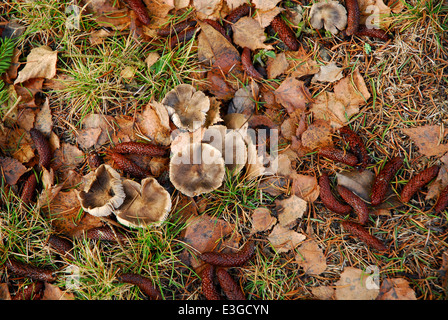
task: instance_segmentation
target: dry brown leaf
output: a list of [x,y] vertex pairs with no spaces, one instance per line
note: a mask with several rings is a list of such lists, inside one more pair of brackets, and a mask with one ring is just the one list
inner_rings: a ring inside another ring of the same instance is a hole
[[379,290],[378,286],[372,281],[374,276],[373,274],[364,272],[363,270],[351,267],[346,267],[340,276],[339,280],[335,282],[336,289],[335,290],[335,300],[374,300],[378,296]]
[[301,244],[297,249],[297,253],[295,257],[296,262],[303,268],[306,274],[314,275],[318,275],[325,271],[327,266],[325,257],[322,250],[316,241],[310,239]]
[[56,231],[70,237],[77,237],[82,235],[85,230],[95,227],[103,226],[102,225],[101,219],[86,213],[79,215],[81,208],[77,194],[77,190],[73,189],[66,191],[61,191],[63,185],[57,185],[48,189],[44,189],[39,196],[38,206],[44,214],[51,222]]
[[[196,254],[197,252],[201,253],[205,252],[212,251],[218,246],[220,241],[234,230],[234,226],[228,222],[221,219],[214,218],[205,214],[204,214],[191,218],[187,223],[187,225],[183,233],[183,240],[191,249],[188,251],[192,251]],[[190,262],[194,267],[202,264],[194,257],[190,257]]]
[[281,0],[252,0],[252,4],[255,5],[256,8],[260,10],[269,10],[274,8],[280,1]]
[[317,299],[322,300],[332,300],[334,296],[335,289],[330,286],[321,286],[317,287],[312,287],[311,290],[312,293]]
[[404,279],[400,278],[394,278],[390,279],[386,279],[382,282],[377,300],[417,300],[415,292],[410,286],[408,281]]
[[197,12],[204,14],[206,17],[212,15],[220,6],[221,0],[193,0],[193,2],[192,3]]
[[311,104],[310,111],[312,112],[316,119],[320,119],[322,120],[329,121],[331,126],[336,129],[345,126],[351,118],[351,117],[359,112],[359,108],[358,105],[346,105],[337,99],[335,94],[331,92],[323,92],[314,98],[314,102]]
[[334,85],[334,91],[336,99],[342,102],[346,108],[351,107],[358,107],[364,104],[370,99],[371,95],[368,89],[362,76],[357,68],[353,73],[348,75],[342,79],[338,81],[338,83]]
[[15,185],[20,178],[24,173],[28,171],[28,170],[22,163],[15,159],[10,157],[0,157],[0,175],[4,178],[6,183],[9,185]]
[[446,135],[448,134],[448,130],[444,130],[440,125],[425,125],[419,127],[402,129],[402,132],[410,137],[413,141],[417,147],[419,152],[423,155],[427,157],[435,156],[439,157],[445,154],[448,150],[448,144],[442,144],[441,142]]
[[75,299],[74,294],[66,291],[62,291],[59,287],[56,286],[46,282],[45,285],[44,292],[42,297],[41,300],[73,300]]
[[9,290],[8,283],[0,283],[0,300],[11,300],[11,296]]
[[293,176],[292,189],[292,193],[299,197],[308,202],[314,202],[320,194],[320,188],[317,181],[316,177],[309,175],[301,174],[297,174]]
[[27,131],[34,127],[34,123],[36,116],[36,112],[34,109],[30,108],[24,108],[26,109],[22,109],[18,112],[17,119],[17,125]]
[[29,133],[22,128],[15,129],[11,129],[5,130],[4,136],[0,131],[0,145],[3,150],[8,150],[10,155],[21,163],[27,163],[35,157],[34,144],[31,139]]
[[288,198],[281,200],[275,200],[276,207],[279,213],[278,216],[279,225],[286,228],[291,228],[297,223],[297,219],[302,218],[303,214],[307,211],[307,202],[301,198],[293,194]]
[[78,131],[78,133],[77,142],[80,147],[81,148],[85,150],[90,148],[96,145],[100,136],[102,132],[102,128],[86,128],[88,129],[83,129]]
[[150,69],[152,65],[153,65],[157,62],[160,57],[160,55],[156,52],[150,52],[147,56],[145,60],[146,64],[148,69]]
[[428,187],[427,196],[426,194],[425,200],[428,200],[436,198],[440,193],[448,184],[448,152],[446,155],[440,158],[443,164],[440,168],[438,175],[436,178]]
[[283,52],[276,54],[276,58],[268,58],[267,63],[267,74],[269,79],[274,79],[285,72],[287,69],[289,65],[284,52]]
[[65,171],[76,168],[80,164],[84,162],[84,152],[82,151],[76,146],[69,143],[62,142],[59,149],[55,150],[53,157],[52,167],[59,171]]
[[337,184],[345,187],[353,192],[360,197],[366,201],[370,201],[370,197],[372,185],[375,178],[375,173],[370,170],[365,170],[361,171],[355,170],[353,171],[347,171],[336,173],[337,180]]
[[306,236],[288,228],[283,227],[277,224],[267,238],[275,250],[279,253],[288,252],[295,249],[298,245],[306,239]]
[[261,49],[273,49],[273,47],[264,43],[267,38],[264,29],[256,19],[249,17],[243,17],[234,24],[232,25],[233,35],[233,42],[243,48],[246,47],[252,50]]
[[321,147],[328,146],[332,146],[333,142],[332,138],[333,130],[329,122],[325,120],[318,119],[311,123],[308,127],[301,135],[301,141],[304,147],[313,150]]
[[305,111],[307,105],[311,100],[311,94],[305,86],[303,81],[300,81],[292,77],[287,77],[275,91],[275,98],[286,110],[290,114],[294,113],[296,110],[300,112]]
[[243,86],[235,92],[235,94],[229,106],[228,113],[240,113],[249,116],[253,114],[256,106],[256,103],[259,92],[259,87],[255,82],[251,82],[250,86]]
[[37,93],[41,92],[43,86],[44,78],[33,78],[27,80],[23,82],[10,87],[11,93],[16,96],[9,98],[11,99],[21,99],[17,106],[19,108],[38,108],[41,102],[36,95]]
[[271,215],[271,211],[269,209],[265,208],[256,208],[252,214],[252,223],[251,234],[254,234],[258,232],[261,232],[269,230],[277,223],[277,219]]
[[258,9],[256,12],[255,18],[263,28],[264,28],[268,27],[274,18],[284,10],[283,8],[278,7],[274,7],[274,8],[267,10],[262,10]]
[[343,75],[343,68],[338,67],[336,63],[332,62],[328,64],[320,67],[320,70],[313,76],[312,81],[313,82],[334,82],[339,80],[342,79]]
[[288,73],[290,77],[300,78],[302,76],[315,74],[320,71],[320,67],[317,62],[312,59],[312,54],[308,54],[303,47],[300,47],[298,51],[290,51],[286,52],[286,56],[289,64]]
[[47,97],[39,112],[38,112],[36,116],[34,128],[38,129],[41,132],[48,137],[51,134],[53,126],[52,116],[50,107],[49,98]]
[[97,128],[101,129],[101,133],[94,147],[97,148],[103,145],[109,141],[109,137],[113,135],[113,128],[114,118],[110,116],[107,116],[99,114],[89,114],[84,118],[82,122],[83,129],[80,130],[79,129],[80,133],[84,129],[88,129]]
[[21,83],[29,79],[38,78],[45,78],[49,79],[53,78],[56,74],[57,51],[53,51],[50,47],[46,46],[42,46],[37,48],[32,49],[27,57],[27,61],[25,66],[19,73],[17,78],[14,82],[14,84]]

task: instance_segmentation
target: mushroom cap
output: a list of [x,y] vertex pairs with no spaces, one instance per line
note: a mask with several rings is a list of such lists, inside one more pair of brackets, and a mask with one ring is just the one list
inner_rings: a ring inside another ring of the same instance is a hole
[[210,192],[221,186],[225,173],[225,167],[224,160],[220,151],[211,145],[204,143],[192,143],[185,146],[178,152],[173,155],[170,162],[169,178],[175,188],[184,194],[191,197]]
[[202,91],[198,91],[192,86],[188,84],[181,84],[168,92],[162,101],[162,104],[166,107],[171,118],[176,127],[192,132],[200,128],[205,123],[206,117],[210,107],[210,100]]
[[100,217],[109,215],[124,202],[125,194],[119,173],[113,169],[110,165],[102,164],[92,173],[83,190],[77,193],[82,209],[92,215]]
[[222,125],[215,125],[209,127],[204,133],[202,142],[207,143],[219,150],[223,156],[226,168],[234,175],[237,175],[245,166],[247,159],[247,148],[244,137],[238,130],[232,129],[228,129]]
[[170,195],[153,177],[149,177],[142,180],[141,184],[133,180],[125,179],[122,181],[124,190],[126,197],[123,203],[115,212],[116,217],[118,222],[128,227],[144,227],[152,224],[159,225],[165,220],[169,213],[172,205]]
[[347,12],[345,7],[337,1],[321,1],[323,2],[314,3],[311,8],[309,15],[311,24],[313,28],[318,29],[324,28],[334,34],[338,33],[338,30],[342,30],[346,27],[347,23]]

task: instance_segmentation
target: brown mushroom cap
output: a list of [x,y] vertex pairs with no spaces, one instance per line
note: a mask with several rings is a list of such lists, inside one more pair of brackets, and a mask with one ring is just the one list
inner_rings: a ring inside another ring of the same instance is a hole
[[169,213],[172,205],[170,195],[153,177],[149,177],[142,180],[141,184],[135,181],[127,179],[123,179],[123,186],[126,197],[123,203],[115,212],[117,220],[122,224],[129,227],[144,227],[153,224],[158,225],[165,220]]
[[98,217],[110,215],[114,209],[118,208],[123,202],[125,198],[125,195],[119,173],[110,166],[105,164],[102,164],[92,173],[83,190],[77,193],[81,205],[84,210],[90,214]]
[[166,107],[173,122],[178,128],[192,132],[200,128],[205,123],[206,117],[210,107],[210,100],[202,91],[198,91],[192,86],[188,84],[181,84],[168,92],[162,101],[162,104]]
[[313,28],[318,29],[324,28],[334,34],[338,33],[338,30],[342,30],[346,27],[347,23],[347,12],[344,6],[337,1],[321,1],[312,5],[309,15],[311,24]]
[[232,129],[228,129],[222,125],[214,125],[205,130],[203,136],[202,143],[208,143],[220,151],[224,159],[226,168],[234,175],[237,175],[244,167],[247,160],[247,148],[244,137],[238,130]]
[[190,197],[209,192],[214,190],[221,186],[225,173],[225,167],[224,160],[220,151],[211,145],[203,143],[193,143],[184,146],[181,150],[173,155],[170,162],[170,169],[169,176],[174,187],[184,194]]

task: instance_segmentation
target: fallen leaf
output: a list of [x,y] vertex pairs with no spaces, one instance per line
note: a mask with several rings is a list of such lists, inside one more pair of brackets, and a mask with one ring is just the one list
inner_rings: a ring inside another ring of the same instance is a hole
[[88,128],[86,129],[80,130],[78,131],[77,142],[81,149],[87,150],[88,149],[96,145],[100,136],[102,132],[102,128]]
[[290,51],[286,52],[286,55],[289,66],[287,74],[291,77],[298,78],[302,77],[302,76],[315,74],[319,72],[320,68],[319,64],[315,61],[314,61],[312,57],[312,53],[308,54],[303,47],[300,47],[298,51]]
[[268,27],[274,18],[284,10],[285,9],[276,6],[271,9],[265,10],[261,10],[259,9],[256,11],[255,18],[263,28],[264,28]]
[[348,123],[352,116],[359,112],[359,106],[355,104],[344,105],[344,103],[337,99],[335,94],[331,92],[323,92],[316,97],[315,97],[310,109],[316,119],[324,120],[329,122],[331,126],[336,129],[340,128],[344,126]]
[[22,163],[15,159],[10,157],[1,157],[0,155],[0,170],[1,168],[0,174],[2,178],[4,178],[6,183],[11,186],[16,184],[17,182],[24,173],[28,171],[28,170]]
[[275,90],[275,98],[286,110],[290,114],[296,111],[303,112],[307,108],[307,103],[311,102],[312,98],[308,88],[306,88],[304,82],[292,77],[289,77],[282,81],[281,85]]
[[49,79],[53,78],[56,74],[57,51],[53,51],[50,47],[46,46],[42,46],[37,48],[32,49],[27,57],[27,61],[24,68],[20,71],[19,71],[17,79],[14,82],[14,84],[21,83],[29,79],[38,78],[45,78]]
[[74,294],[66,291],[61,290],[60,288],[56,286],[49,283],[45,282],[45,286],[43,294],[41,300],[73,300],[75,299]]
[[302,242],[306,239],[306,236],[288,228],[283,227],[277,224],[267,238],[271,244],[274,249],[279,253],[288,252],[295,248]]
[[311,290],[312,293],[317,299],[322,300],[332,300],[334,296],[335,289],[330,286],[321,286],[317,287],[312,287]]
[[333,129],[328,121],[319,119],[314,120],[302,134],[301,137],[301,141],[304,147],[312,150],[326,146],[331,146],[333,143],[332,137]]
[[320,188],[317,181],[316,177],[309,175],[301,174],[297,174],[293,176],[292,189],[292,193],[299,197],[308,202],[314,202],[318,197],[320,193]]
[[157,52],[153,51],[148,54],[145,60],[146,64],[148,69],[150,69],[152,65],[153,65],[159,60],[160,56]]
[[277,219],[271,215],[271,211],[269,209],[265,208],[256,208],[252,214],[252,227],[250,233],[254,234],[258,232],[263,232],[269,230],[277,223]]
[[11,296],[9,290],[8,283],[0,283],[0,300],[11,300]]
[[284,52],[283,52],[276,54],[275,58],[268,58],[267,63],[267,74],[269,79],[274,79],[285,72],[287,69],[289,65]]
[[255,5],[256,8],[260,10],[269,10],[274,8],[280,1],[281,0],[252,0],[252,4]]
[[325,271],[327,266],[325,257],[322,250],[316,241],[310,239],[301,244],[296,250],[295,260],[304,270],[306,274],[314,275],[318,275]]
[[[224,237],[229,235],[234,229],[233,225],[221,219],[211,217],[205,214],[202,214],[189,220],[183,233],[183,240],[190,248],[186,251],[191,251],[191,248],[196,255],[196,251],[200,253],[212,251],[219,245],[219,243]],[[193,267],[199,266],[202,263],[194,257],[190,257],[190,262]]]
[[220,4],[221,0],[193,0],[193,6],[195,7],[196,11],[201,13],[205,15],[205,16],[209,16],[213,14],[218,8]]
[[236,22],[232,25],[233,35],[233,42],[243,48],[246,47],[252,50],[261,49],[273,49],[273,47],[264,43],[267,39],[264,29],[256,19],[249,17],[243,17]]
[[259,93],[259,89],[258,85],[253,81],[250,86],[244,86],[236,91],[228,109],[228,113],[240,113],[249,116],[253,114],[256,106],[257,98]]
[[334,92],[336,99],[342,102],[348,110],[350,106],[354,108],[362,106],[370,99],[371,95],[368,89],[362,76],[357,67],[353,73],[349,74],[345,77],[338,81],[338,83],[334,85]]
[[84,152],[82,151],[76,146],[69,143],[62,142],[59,149],[55,150],[53,156],[52,167],[59,171],[65,171],[76,168],[79,165],[84,162]]
[[376,285],[369,285],[369,281],[371,280],[372,274],[364,272],[363,270],[351,267],[346,267],[340,276],[339,280],[335,282],[336,289],[335,290],[335,300],[374,300],[378,296],[379,290]]
[[391,22],[389,18],[391,13],[391,8],[384,4],[383,0],[359,0],[359,7],[361,15],[360,16],[360,23],[372,26],[373,25],[386,29],[390,26]]
[[372,185],[375,178],[375,173],[370,170],[364,170],[362,171],[354,170],[351,171],[336,172],[337,184],[345,187],[366,201],[370,201],[370,197]]
[[412,128],[406,128],[402,129],[403,133],[410,137],[417,147],[419,152],[423,155],[427,157],[435,156],[439,157],[445,154],[448,150],[448,143],[444,144],[440,143],[447,134],[448,134],[448,130],[444,130],[440,125],[426,125],[418,127]]
[[386,279],[381,283],[380,291],[378,295],[377,300],[417,300],[415,292],[410,286],[408,281],[404,279],[400,278],[394,278],[390,279]]
[[281,200],[275,200],[276,207],[279,213],[278,218],[279,223],[282,227],[289,228],[293,227],[297,223],[297,219],[301,218],[306,211],[307,207],[307,202],[301,198],[293,194],[288,198]]
[[50,107],[49,98],[47,97],[39,112],[38,112],[36,116],[34,128],[38,129],[40,131],[46,136],[48,137],[52,131],[53,125],[52,116]]
[[77,131],[82,133],[84,129],[91,129],[93,128],[102,130],[94,147],[97,148],[103,145],[108,142],[110,138],[113,134],[113,126],[114,118],[110,116],[107,116],[99,114],[88,114],[82,121],[82,125],[83,129]]
[[312,81],[313,82],[334,82],[340,80],[343,76],[343,68],[338,67],[336,63],[332,62],[328,64],[320,67],[320,70],[313,76]]
[[94,216],[86,213],[80,214],[81,208],[76,189],[72,189],[68,191],[61,191],[63,185],[57,185],[48,189],[44,189],[39,196],[38,202],[38,206],[46,217],[46,218],[50,220],[53,227],[58,232],[70,237],[81,237],[84,231],[94,227],[102,226],[102,222],[100,218]]

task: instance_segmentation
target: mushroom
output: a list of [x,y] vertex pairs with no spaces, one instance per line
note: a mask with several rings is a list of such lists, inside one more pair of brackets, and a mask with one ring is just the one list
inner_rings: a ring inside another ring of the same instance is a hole
[[211,144],[214,147],[220,151],[224,159],[226,168],[234,175],[237,175],[245,166],[247,159],[247,149],[244,137],[238,130],[232,129],[228,129],[222,125],[214,125],[205,130],[202,142]]
[[173,122],[179,129],[183,129],[192,132],[200,128],[205,123],[207,114],[210,108],[210,100],[202,91],[198,91],[192,86],[188,84],[181,84],[176,87],[167,93],[161,103],[165,106]]
[[78,192],[77,195],[83,209],[90,214],[99,217],[107,216],[109,215],[124,202],[125,194],[119,173],[113,169],[110,165],[102,164],[89,176],[86,184],[84,190]]
[[150,224],[159,225],[165,220],[169,213],[172,205],[170,195],[153,177],[149,177],[142,180],[141,184],[135,181],[128,179],[123,180],[123,186],[126,197],[123,203],[115,212],[116,217],[118,222],[128,227],[144,227],[150,225]]
[[224,160],[220,151],[216,148],[209,144],[203,143],[192,143],[186,145],[178,152],[173,155],[170,162],[169,178],[175,188],[185,195],[192,197],[205,193],[211,192],[221,186],[225,173],[225,167]]
[[312,5],[309,15],[311,24],[313,28],[318,29],[324,28],[334,34],[338,33],[338,30],[342,30],[346,27],[347,23],[347,11],[344,6],[337,1],[321,1]]

